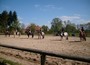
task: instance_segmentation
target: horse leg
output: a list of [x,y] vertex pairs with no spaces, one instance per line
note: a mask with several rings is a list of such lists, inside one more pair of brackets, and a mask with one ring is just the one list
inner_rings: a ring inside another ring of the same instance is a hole
[[44,39],[44,35],[42,35],[43,40]]
[[9,36],[10,38],[10,34],[9,32]]
[[62,35],[60,40],[64,39],[63,38],[63,37]]
[[82,38],[86,41],[86,37]]
[[40,34],[38,32],[38,39],[40,39]]
[[68,40],[68,36],[66,36],[66,40]]
[[41,36],[40,34],[40,38],[41,40]]
[[29,35],[28,33],[28,37],[29,39]]
[[80,36],[80,41],[82,41],[82,36]]
[[31,33],[33,39],[34,35],[32,32],[32,35]]
[[84,34],[83,36],[83,40],[87,41],[86,40],[86,38]]

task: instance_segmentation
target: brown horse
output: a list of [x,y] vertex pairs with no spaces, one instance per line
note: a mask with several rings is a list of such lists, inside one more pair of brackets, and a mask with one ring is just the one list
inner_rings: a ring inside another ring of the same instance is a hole
[[34,36],[34,33],[29,30],[26,30],[25,33],[26,33],[28,37],[28,39],[31,34],[33,39]]
[[82,27],[79,32],[80,41],[84,41],[82,40],[86,41],[86,35],[84,30],[83,27]]
[[42,31],[42,27],[38,26],[36,26],[35,29],[38,34],[38,39],[42,39],[40,38],[44,39],[45,35],[46,34]]
[[41,39],[41,34],[42,36],[41,31],[42,31],[40,26],[36,26],[35,29],[38,34],[38,39]]
[[43,38],[44,40],[44,32],[42,35],[42,28],[39,26],[35,26],[35,31],[35,32],[33,32],[30,27],[27,27],[25,31],[26,35],[27,33],[28,39],[31,34],[33,39],[34,36],[34,33],[36,32],[38,36],[38,40],[39,39]]
[[10,32],[8,31],[6,31],[5,34],[6,38],[8,35],[10,38]]

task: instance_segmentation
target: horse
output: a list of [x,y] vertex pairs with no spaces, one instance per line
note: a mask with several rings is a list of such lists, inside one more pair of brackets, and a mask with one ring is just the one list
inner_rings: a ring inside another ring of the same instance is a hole
[[80,41],[84,40],[85,42],[86,40],[86,35],[83,28],[79,30],[81,31],[79,33]]
[[36,26],[35,29],[38,34],[38,39],[42,39],[40,38],[44,39],[44,37],[45,33],[43,32],[41,27],[40,26]]
[[26,30],[25,32],[29,39],[30,34],[31,36],[32,34],[32,39],[34,37],[34,33],[30,31],[28,31]]
[[68,33],[66,32],[62,32],[60,33],[61,39],[62,41],[63,37],[66,37],[66,40],[68,40]]
[[16,30],[17,31],[13,30],[13,34],[15,39],[16,35],[20,37],[21,33],[20,32]]
[[38,35],[38,39],[42,39],[40,38],[44,39],[45,35],[46,34],[42,31],[39,30],[37,31]]
[[25,33],[26,33],[28,37],[28,39],[31,34],[33,39],[34,36],[34,33],[37,33],[38,37],[38,39],[41,39],[41,35],[44,40],[44,32],[42,32],[42,28],[41,27],[37,25],[37,27],[36,25],[34,31],[30,28],[26,28]]
[[7,31],[5,33],[6,38],[8,34],[9,38],[10,37],[10,33],[11,32]]
[[41,33],[42,37],[43,40],[45,36],[45,35],[46,34],[42,31]]

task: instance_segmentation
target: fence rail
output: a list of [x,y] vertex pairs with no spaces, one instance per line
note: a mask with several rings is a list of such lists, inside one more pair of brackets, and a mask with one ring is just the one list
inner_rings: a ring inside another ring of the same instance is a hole
[[16,49],[19,50],[31,52],[40,54],[41,56],[41,65],[45,65],[46,55],[51,56],[58,57],[66,59],[74,60],[79,61],[86,62],[90,63],[90,55],[89,57],[85,56],[76,56],[63,54],[51,52],[50,51],[46,51],[34,49],[26,48],[14,46],[8,45],[0,44],[0,46],[8,48]]

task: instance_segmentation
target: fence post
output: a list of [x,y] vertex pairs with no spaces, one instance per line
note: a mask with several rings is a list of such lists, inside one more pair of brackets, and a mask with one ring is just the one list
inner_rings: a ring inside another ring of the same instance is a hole
[[45,65],[46,55],[45,54],[41,54],[41,65]]

